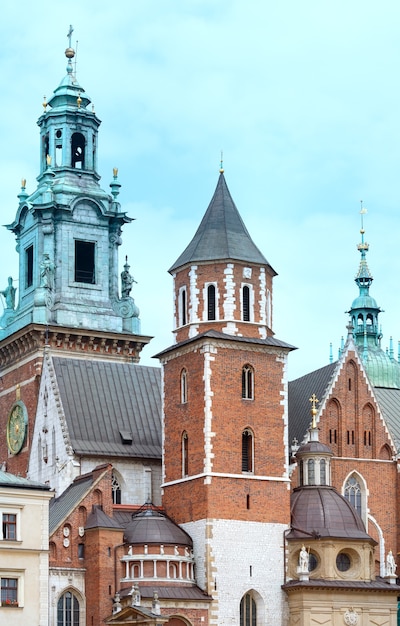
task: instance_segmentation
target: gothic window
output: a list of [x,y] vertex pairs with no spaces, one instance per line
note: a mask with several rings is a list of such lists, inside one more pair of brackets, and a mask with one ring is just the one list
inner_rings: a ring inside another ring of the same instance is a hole
[[67,591],[59,598],[57,606],[57,626],[80,626],[80,607],[78,599],[71,591]]
[[180,381],[180,392],[181,402],[182,404],[187,403],[187,371],[184,367],[181,372]]
[[187,324],[187,296],[186,287],[182,287],[180,290],[179,297],[179,312],[178,310],[179,318],[179,325],[182,326]]
[[254,599],[250,593],[246,593],[242,598],[240,604],[240,626],[256,626],[257,622],[257,616],[256,603]]
[[9,513],[2,513],[2,538],[5,540],[13,540],[13,541],[17,539],[17,515]]
[[337,430],[335,429],[330,429],[329,432],[329,440],[330,444],[335,443],[336,445],[337,441]]
[[33,253],[34,249],[32,244],[25,251],[25,288],[30,288],[33,284]]
[[121,490],[119,482],[116,476],[113,471],[112,476],[112,498],[113,504],[121,504]]
[[355,431],[353,430],[349,431],[348,429],[347,434],[347,444],[350,445],[354,445],[355,441]]
[[75,282],[94,284],[95,282],[95,243],[81,240],[75,240]]
[[344,495],[347,500],[352,504],[361,517],[362,515],[362,490],[360,484],[354,475],[349,477],[345,484],[344,489]]
[[254,371],[252,367],[247,363],[242,370],[242,399],[254,399]]
[[75,132],[77,133],[73,133],[71,140],[71,167],[78,169],[84,169],[85,165],[85,139],[82,133]]
[[365,430],[364,433],[364,446],[371,446],[372,442],[372,435],[370,430]]
[[314,459],[309,459],[307,463],[308,475],[308,484],[311,485],[315,485],[315,463]]
[[247,427],[242,434],[242,472],[253,472],[254,462],[254,456],[253,435],[252,431]]
[[1,606],[18,606],[18,578],[1,578]]
[[243,321],[250,321],[250,290],[249,286],[245,285],[242,289],[242,317]]
[[182,435],[182,446],[181,450],[182,464],[182,475],[183,477],[188,476],[189,473],[188,468],[188,459],[189,455],[188,444],[188,436],[186,430]]
[[216,294],[215,285],[209,285],[207,288],[207,320],[215,320],[216,318]]
[[83,559],[85,555],[85,544],[83,543],[79,543],[78,546],[78,557],[79,559]]

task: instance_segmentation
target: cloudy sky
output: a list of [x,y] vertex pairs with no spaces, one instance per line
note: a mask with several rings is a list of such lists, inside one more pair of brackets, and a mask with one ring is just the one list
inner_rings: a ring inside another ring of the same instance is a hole
[[[136,222],[125,228],[120,263],[127,253],[137,283],[133,294],[141,312],[142,332],[155,337],[143,354],[142,363],[155,365],[152,355],[172,343],[172,280],[167,271],[193,236],[217,184],[221,148],[224,154],[225,176],[233,198],[253,238],[278,273],[274,285],[274,329],[277,337],[299,347],[290,357],[289,375],[291,379],[328,363],[330,341],[336,354],[347,323],[347,311],[358,292],[354,280],[359,261],[360,199],[368,209],[365,221],[369,265],[375,280],[371,292],[385,312],[380,315],[385,349],[392,335],[397,349],[400,302],[398,241],[400,229],[399,193],[400,109],[399,105],[400,7],[398,0],[279,0],[75,0],[38,3],[25,0],[3,4],[0,25],[0,74],[2,81],[0,104],[0,172],[2,188],[1,224],[14,221],[21,178],[27,178],[27,192],[33,192],[39,170],[39,132],[36,122],[42,111],[43,95],[50,96],[65,74],[68,25],[74,25],[73,46],[78,41],[77,76],[100,116],[99,165],[103,188],[108,188],[114,166],[118,167],[123,207]],[[5,228],[0,234],[0,288],[5,288],[9,274],[17,278],[17,257],[13,237]]]

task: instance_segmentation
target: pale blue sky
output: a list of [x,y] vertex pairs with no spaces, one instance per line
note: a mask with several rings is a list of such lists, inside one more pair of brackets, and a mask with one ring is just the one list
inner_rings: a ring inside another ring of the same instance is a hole
[[[172,279],[166,272],[193,236],[217,184],[221,148],[228,186],[252,237],[279,275],[274,281],[274,329],[277,337],[299,347],[289,360],[289,378],[297,377],[329,362],[329,343],[333,341],[335,357],[348,320],[345,314],[358,292],[353,280],[359,264],[359,200],[369,209],[365,221],[369,265],[375,280],[371,292],[382,308],[383,347],[400,338],[397,323],[400,300],[398,274],[400,116],[399,112],[400,10],[399,0],[345,0],[113,0],[61,0],[51,3],[14,2],[3,5],[0,26],[0,74],[2,81],[0,104],[0,166],[2,189],[1,224],[14,221],[21,178],[26,177],[28,193],[34,191],[39,161],[39,137],[37,123],[44,94],[48,99],[65,74],[68,24],[74,24],[73,45],[78,39],[77,78],[91,98],[100,119],[99,166],[103,188],[108,188],[114,166],[118,166],[123,208],[137,220],[124,230],[120,261],[127,254],[137,283],[133,294],[141,312],[142,332],[156,337],[143,353],[142,363],[156,364],[151,356],[172,343]],[[18,276],[14,237],[4,229],[0,234],[0,287],[7,284],[7,275]]]

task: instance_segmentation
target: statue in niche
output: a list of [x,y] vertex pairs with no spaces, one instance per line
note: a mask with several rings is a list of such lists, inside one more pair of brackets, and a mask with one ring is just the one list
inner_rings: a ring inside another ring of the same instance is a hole
[[132,285],[137,282],[129,272],[130,267],[128,263],[128,258],[126,255],[126,261],[124,266],[124,270],[121,274],[121,288],[122,298],[128,298],[132,289]]
[[387,555],[386,564],[386,575],[389,576],[395,576],[397,565],[395,562],[394,556],[393,555],[392,550],[390,550]]
[[3,296],[5,300],[5,304],[6,304],[5,308],[13,310],[15,307],[15,297],[16,289],[13,285],[13,281],[12,277],[8,277],[8,285],[4,290],[0,292]]
[[309,555],[303,543],[303,545],[300,551],[299,558],[299,570],[304,573],[307,573],[309,570]]
[[54,265],[51,260],[48,253],[44,253],[42,262],[40,264],[40,287],[42,287],[51,290],[53,289],[54,281]]

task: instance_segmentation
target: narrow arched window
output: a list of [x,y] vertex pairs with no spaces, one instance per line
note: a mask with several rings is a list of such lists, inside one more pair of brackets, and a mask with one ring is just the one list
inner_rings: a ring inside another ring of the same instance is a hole
[[252,367],[247,363],[242,369],[242,399],[254,399],[254,371]]
[[354,476],[351,476],[345,483],[344,491],[344,495],[347,500],[352,504],[361,517],[362,513],[362,493],[360,484]]
[[67,591],[59,598],[57,606],[57,626],[80,626],[80,608],[78,599],[71,591]]
[[254,460],[253,432],[249,429],[245,429],[242,434],[242,472],[253,472]]
[[315,485],[315,463],[314,459],[309,459],[307,463],[308,475],[308,485]]
[[326,461],[325,459],[321,459],[320,462],[320,483],[321,485],[325,485],[327,484],[326,477]]
[[182,287],[180,291],[179,304],[179,325],[183,326],[187,324],[187,298],[186,287]]
[[187,371],[186,369],[182,369],[180,377],[180,393],[181,403],[187,403]]
[[181,450],[182,458],[182,475],[183,477],[188,476],[189,471],[188,470],[188,459],[189,455],[188,440],[188,436],[186,430],[182,435],[182,446]]
[[215,320],[216,318],[216,292],[215,285],[209,285],[207,288],[207,319],[210,320]]
[[250,321],[250,289],[246,284],[242,289],[242,315],[243,321]]
[[121,488],[118,480],[115,474],[113,472],[112,477],[112,500],[113,504],[121,504]]
[[257,616],[256,603],[254,599],[250,593],[246,593],[242,598],[240,604],[240,626],[256,626],[257,622]]
[[71,167],[78,169],[84,169],[85,163],[85,138],[83,134],[77,132],[73,134],[71,140]]

